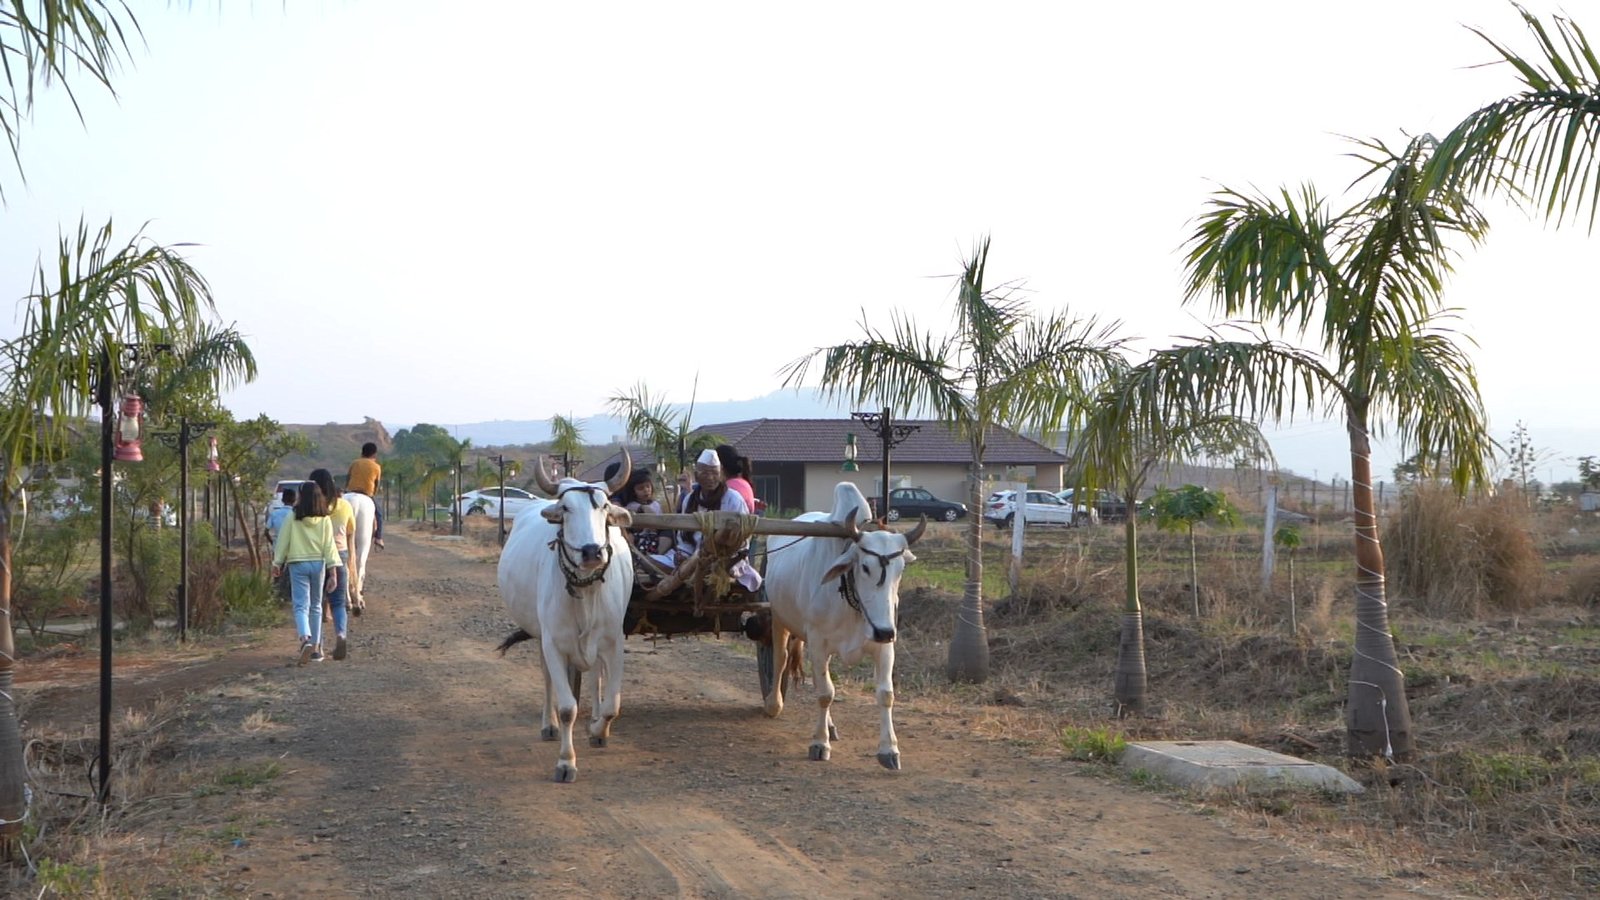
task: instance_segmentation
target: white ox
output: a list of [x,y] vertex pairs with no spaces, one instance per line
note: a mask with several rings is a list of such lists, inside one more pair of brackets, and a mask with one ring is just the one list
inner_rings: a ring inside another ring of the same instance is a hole
[[346,492],[341,495],[350,503],[355,514],[355,546],[350,548],[349,599],[352,611],[365,610],[364,589],[364,580],[367,562],[373,540],[376,509],[373,497],[355,492]]
[[[835,692],[828,670],[829,657],[837,655],[847,664],[854,664],[866,653],[873,657],[876,669],[876,699],[881,715],[878,761],[891,771],[900,767],[899,749],[892,722],[894,645],[899,583],[905,566],[916,559],[908,548],[922,536],[926,519],[907,535],[881,531],[862,532],[852,539],[813,537],[790,540],[774,539],[769,546],[765,586],[772,613],[773,685],[765,701],[765,713],[775,718],[782,710],[791,633],[801,638],[808,650],[820,712],[809,752],[811,760],[826,761],[831,755],[830,741],[838,738],[829,711]],[[833,513],[805,513],[796,521],[830,521],[851,526],[870,517],[870,506],[855,484],[841,481],[836,487]]]
[[623,619],[631,594],[635,574],[628,543],[621,529],[631,524],[630,513],[607,500],[629,478],[631,462],[625,451],[620,471],[610,483],[586,483],[570,477],[554,484],[540,461],[536,471],[539,487],[556,498],[555,502],[526,509],[516,518],[498,564],[499,589],[517,629],[498,646],[502,656],[513,644],[536,637],[540,640],[545,678],[545,697],[539,737],[561,742],[554,781],[575,782],[577,767],[572,735],[578,704],[576,677],[578,672],[592,672],[595,688],[589,733],[591,746],[604,747],[613,721],[620,711],[623,662]]

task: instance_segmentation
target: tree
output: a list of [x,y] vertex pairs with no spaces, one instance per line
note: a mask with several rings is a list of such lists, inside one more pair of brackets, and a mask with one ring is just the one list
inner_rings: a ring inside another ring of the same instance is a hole
[[1298,634],[1297,609],[1295,589],[1295,562],[1296,552],[1302,544],[1302,536],[1300,530],[1294,525],[1287,524],[1278,527],[1273,536],[1274,545],[1288,550],[1287,560],[1289,587],[1289,601],[1291,616],[1291,632]]
[[[580,425],[571,417],[558,415],[551,418],[551,452],[562,457],[565,466],[570,466],[574,460],[579,460],[584,450],[583,431]],[[563,471],[563,477],[574,477],[574,471]]]
[[1600,464],[1595,456],[1581,456],[1578,461],[1578,468],[1581,484],[1585,490],[1600,490]]
[[107,3],[102,0],[0,0],[0,76],[5,80],[0,92],[0,125],[20,173],[21,169],[20,120],[31,113],[36,88],[59,83],[77,109],[71,74],[83,72],[110,91],[110,74],[128,52],[127,34],[139,34],[139,26],[131,10],[121,3]]
[[1521,56],[1477,29],[1470,29],[1515,69],[1525,90],[1475,110],[1441,140],[1426,169],[1430,188],[1448,184],[1453,190],[1481,191],[1542,204],[1545,217],[1561,223],[1571,216],[1578,219],[1587,205],[1591,232],[1600,209],[1600,172],[1596,168],[1600,147],[1600,58],[1576,22],[1560,16],[1552,17],[1553,29],[1514,3],[1537,46],[1535,54]]
[[1194,527],[1202,522],[1213,521],[1231,525],[1237,522],[1237,514],[1222,492],[1210,490],[1198,485],[1187,484],[1176,490],[1160,489],[1149,503],[1155,515],[1158,528],[1165,530],[1185,529],[1188,537],[1191,568],[1190,583],[1194,617],[1201,616],[1199,575]]
[[1457,491],[1484,480],[1492,445],[1472,363],[1444,325],[1450,314],[1439,306],[1452,255],[1446,238],[1480,241],[1488,225],[1466,195],[1449,184],[1422,178],[1434,144],[1424,135],[1396,153],[1379,142],[1360,142],[1354,155],[1369,167],[1357,183],[1379,181],[1369,194],[1346,211],[1333,215],[1312,186],[1271,199],[1223,189],[1214,196],[1187,245],[1187,300],[1205,297],[1223,314],[1271,324],[1316,342],[1320,356],[1268,341],[1249,343],[1209,340],[1179,354],[1197,382],[1184,388],[1241,413],[1279,419],[1320,408],[1342,412],[1349,441],[1355,532],[1357,633],[1347,708],[1348,747],[1352,755],[1409,757],[1414,748],[1411,720],[1389,626],[1383,561],[1372,483],[1370,439],[1374,429],[1393,429],[1404,448],[1417,450],[1429,464],[1445,465]]
[[701,450],[713,448],[722,441],[714,434],[693,432],[692,419],[695,402],[692,395],[688,408],[681,412],[677,411],[662,397],[653,397],[644,383],[638,383],[629,391],[613,395],[608,401],[608,410],[623,420],[629,438],[647,445],[657,460],[670,462],[669,467],[676,476]]
[[1190,379],[1173,376],[1173,355],[1159,353],[1107,381],[1097,393],[1073,452],[1073,465],[1085,487],[1112,484],[1130,505],[1124,521],[1125,593],[1113,690],[1119,716],[1144,710],[1148,684],[1138,566],[1138,516],[1134,504],[1155,466],[1191,459],[1214,447],[1227,445],[1243,458],[1272,461],[1272,452],[1256,426],[1237,416],[1190,404],[1199,400],[1185,389]]
[[1543,486],[1536,476],[1538,468],[1551,460],[1555,455],[1548,449],[1535,446],[1526,424],[1519,419],[1516,423],[1506,450],[1506,459],[1510,476],[1522,491],[1525,501],[1531,503],[1539,497]]
[[[986,285],[989,239],[985,236],[966,259],[956,285],[956,331],[941,337],[920,331],[909,316],[894,316],[887,334],[862,323],[862,339],[816,350],[784,367],[785,385],[802,383],[813,361],[820,361],[819,385],[825,396],[846,398],[856,405],[874,402],[901,410],[927,410],[969,443],[969,508],[982,509],[984,451],[990,431],[997,426],[1051,432],[1084,412],[1091,388],[1125,365],[1114,326],[1055,313],[1036,318],[1026,309],[1018,284]],[[952,681],[983,682],[989,675],[989,650],[983,621],[981,515],[969,516],[965,586],[948,655],[947,674]]]
[[[180,255],[137,234],[129,244],[117,246],[110,225],[91,233],[82,224],[74,236],[62,236],[55,267],[39,265],[19,336],[0,345],[0,619],[9,620],[12,601],[12,515],[33,464],[58,458],[67,444],[80,438],[72,429],[95,405],[98,391],[123,383],[135,373],[124,370],[124,347],[159,330],[182,347],[214,305],[206,282]],[[12,690],[15,651],[11,627],[0,629],[0,823],[0,839],[9,844],[19,832],[24,810],[22,749]]]

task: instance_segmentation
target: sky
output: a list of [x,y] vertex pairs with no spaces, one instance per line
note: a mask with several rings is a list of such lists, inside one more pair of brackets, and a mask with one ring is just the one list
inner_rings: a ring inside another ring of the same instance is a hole
[[[784,364],[904,313],[935,334],[951,328],[951,276],[980,237],[991,235],[990,279],[1023,281],[1035,309],[1117,322],[1136,350],[1165,346],[1218,320],[1204,303],[1183,304],[1181,248],[1210,194],[1222,186],[1270,191],[1311,181],[1341,209],[1359,198],[1343,192],[1360,171],[1342,134],[1401,144],[1408,133],[1444,133],[1470,111],[1518,89],[1470,24],[1523,52],[1533,49],[1513,6],[1502,0],[1358,0],[1309,4],[1245,0],[1142,6],[1043,3],[479,3],[449,8],[413,0],[175,4],[135,2],[142,34],[109,94],[77,79],[81,121],[60,89],[44,91],[21,135],[25,179],[0,169],[0,288],[25,297],[37,265],[81,219],[184,248],[214,290],[220,318],[246,334],[261,376],[223,398],[240,418],[265,413],[282,422],[460,423],[600,414],[607,398],[641,383],[668,401],[753,399],[780,389]],[[1600,454],[1600,421],[1593,398],[1600,238],[1492,203],[1489,242],[1464,251],[1444,296],[1472,350],[1496,439],[1524,421],[1551,477],[1570,478],[1579,455]],[[1348,473],[1347,444],[1340,424],[1305,420],[1274,433],[1280,463],[1305,474]],[[1600,0],[1554,5],[1529,0],[1538,16],[1562,11],[1600,30]],[[1400,449],[1380,438],[1374,464],[1385,473]]]

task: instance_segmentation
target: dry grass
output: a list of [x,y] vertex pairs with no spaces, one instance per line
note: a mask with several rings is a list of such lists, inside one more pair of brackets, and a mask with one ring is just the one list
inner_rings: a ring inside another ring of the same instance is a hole
[[[1358,798],[1333,798],[1316,794],[1239,792],[1185,796],[1197,805],[1263,825],[1292,843],[1309,843],[1436,888],[1497,896],[1579,896],[1600,888],[1600,617],[1589,609],[1600,586],[1600,563],[1585,557],[1544,580],[1544,591],[1584,605],[1527,609],[1528,600],[1477,602],[1488,619],[1453,607],[1448,617],[1426,616],[1416,604],[1394,609],[1397,648],[1407,679],[1420,752],[1408,765],[1357,767],[1344,758],[1343,712],[1353,630],[1348,525],[1314,537],[1300,559],[1298,630],[1289,629],[1284,575],[1264,594],[1252,540],[1212,535],[1202,566],[1204,616],[1196,621],[1190,609],[1183,549],[1158,537],[1149,541],[1142,578],[1152,710],[1148,717],[1118,722],[1110,699],[1124,578],[1113,528],[1054,536],[1037,547],[1017,593],[989,607],[992,678],[982,686],[948,685],[942,675],[959,594],[937,587],[939,574],[919,572],[922,586],[903,591],[896,682],[923,707],[960,713],[977,733],[1042,752],[1099,756],[1085,745],[1126,729],[1128,739],[1232,739],[1340,766],[1370,789]],[[1475,518],[1477,533],[1516,542],[1516,535]],[[1492,556],[1495,565],[1512,565],[1523,559],[1524,549]],[[1490,594],[1509,583],[1489,576]]]
[[1519,610],[1531,608],[1539,601],[1544,565],[1533,536],[1531,514],[1521,498],[1507,492],[1490,498],[1462,500],[1444,488],[1418,485],[1403,497],[1397,514],[1391,517],[1382,537],[1389,579],[1394,591],[1420,610],[1433,615],[1472,617],[1490,610]]

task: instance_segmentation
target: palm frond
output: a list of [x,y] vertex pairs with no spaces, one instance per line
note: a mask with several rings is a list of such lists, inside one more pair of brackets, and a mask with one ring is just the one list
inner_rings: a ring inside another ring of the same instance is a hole
[[0,75],[5,81],[0,90],[0,125],[20,173],[20,120],[30,114],[39,85],[60,84],[81,121],[82,117],[71,73],[83,72],[112,93],[111,75],[129,51],[128,35],[139,35],[139,25],[127,3],[103,0],[13,0],[0,6]]
[[1503,63],[1512,67],[1525,90],[1475,110],[1442,139],[1428,172],[1430,183],[1459,185],[1461,189],[1506,195],[1518,200],[1522,189],[1542,205],[1545,218],[1559,222],[1579,219],[1587,207],[1589,230],[1593,231],[1600,206],[1600,60],[1580,26],[1569,18],[1553,15],[1551,28],[1519,5],[1514,5],[1533,39],[1536,51],[1524,57],[1477,28],[1469,29],[1491,47]]
[[1422,459],[1448,463],[1452,482],[1458,490],[1487,481],[1494,443],[1488,432],[1488,420],[1472,363],[1460,346],[1448,334],[1436,331],[1419,335],[1403,355],[1384,357],[1386,365],[1372,382],[1379,387],[1371,397],[1376,421],[1393,421],[1403,450],[1415,449]]
[[1185,301],[1206,295],[1224,316],[1266,321],[1284,321],[1303,333],[1313,325],[1316,302],[1344,290],[1343,274],[1329,254],[1335,222],[1326,211],[1324,202],[1308,184],[1298,198],[1285,189],[1279,201],[1249,196],[1226,188],[1213,195],[1185,247],[1185,263],[1188,270]]

